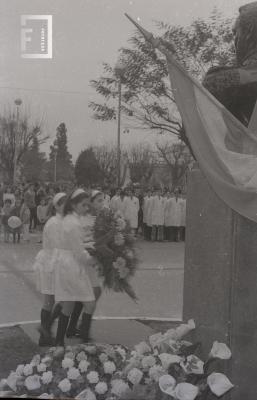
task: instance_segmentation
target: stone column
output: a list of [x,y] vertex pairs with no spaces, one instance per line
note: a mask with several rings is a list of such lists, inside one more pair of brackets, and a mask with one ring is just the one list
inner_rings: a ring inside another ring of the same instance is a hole
[[225,342],[229,345],[232,351],[233,359],[228,365],[228,373],[236,387],[226,398],[236,400],[252,400],[257,399],[257,224],[239,215],[229,208],[214,192],[199,169],[196,168],[190,172],[188,179],[186,244],[184,286],[184,307],[183,314],[184,320],[194,317],[197,327],[194,340],[200,339],[203,344],[203,352],[207,354],[214,340]]

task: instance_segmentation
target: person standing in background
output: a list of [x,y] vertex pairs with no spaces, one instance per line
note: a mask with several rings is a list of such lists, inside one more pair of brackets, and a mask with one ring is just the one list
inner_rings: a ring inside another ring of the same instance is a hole
[[139,205],[139,201],[137,197],[136,197],[131,189],[128,189],[127,194],[127,195],[124,200],[124,216],[125,218],[129,223],[135,235],[135,233],[138,227],[138,219]]
[[151,240],[154,241],[163,241],[164,237],[164,213],[165,201],[162,195],[161,189],[160,189],[155,190],[155,191],[151,205],[151,219],[152,229]]
[[[11,211],[11,216],[16,216],[16,217],[20,218],[21,209],[22,205],[21,199],[18,196],[16,199],[15,206]],[[16,237],[17,239],[17,243],[20,243],[21,227],[20,225],[19,227],[11,229],[11,230],[13,237],[13,243],[16,243]]]
[[4,239],[5,243],[7,243],[9,242],[9,238],[11,231],[8,225],[8,220],[11,215],[12,207],[11,199],[9,198],[8,198],[4,200],[4,205],[2,209],[2,223],[4,231]]
[[184,192],[181,197],[181,204],[180,202],[181,210],[181,215],[180,232],[180,237],[182,241],[185,241],[186,229],[186,196]]
[[179,193],[179,189],[176,188],[174,191],[174,194],[171,200],[171,212],[170,216],[171,236],[171,240],[177,242],[180,240],[180,235],[181,215],[181,199]]
[[32,232],[32,225],[35,230],[37,226],[37,209],[35,201],[35,197],[34,184],[30,184],[28,189],[25,193],[24,196],[24,200],[29,208],[30,212],[30,216],[29,231]]
[[20,214],[20,218],[22,222],[23,236],[23,240],[25,241],[29,241],[30,239],[29,234],[30,216],[30,210],[28,205],[26,201],[24,199],[24,201],[21,208]]
[[111,209],[115,212],[119,210],[118,209],[120,201],[121,190],[119,187],[116,191],[115,195],[111,198],[110,205]]
[[152,198],[152,194],[150,189],[148,189],[147,192],[146,196],[144,197],[143,204],[143,227],[144,239],[147,240],[151,240],[151,230],[150,215],[150,211]]
[[40,203],[37,207],[37,216],[40,233],[40,238],[38,242],[38,243],[42,243],[42,234],[44,226],[48,219],[48,215],[47,214],[48,210],[48,206],[46,203],[46,202],[45,198],[41,198]]
[[111,199],[108,188],[106,187],[105,186],[103,193],[104,198],[103,202],[103,206],[106,208],[110,208],[111,200]]
[[172,239],[171,227],[172,221],[172,197],[170,192],[167,192],[166,197],[166,201],[164,211],[164,236],[165,240],[171,241]]
[[6,189],[5,193],[3,195],[3,203],[5,203],[5,200],[9,199],[10,201],[11,199],[11,207],[14,207],[15,205],[15,196],[10,186],[9,185]]

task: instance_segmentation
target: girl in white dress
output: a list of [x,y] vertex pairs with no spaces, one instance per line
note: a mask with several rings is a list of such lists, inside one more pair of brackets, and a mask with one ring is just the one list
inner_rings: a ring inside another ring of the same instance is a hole
[[95,299],[94,292],[88,274],[88,269],[91,264],[95,262],[85,248],[83,241],[83,230],[80,218],[88,211],[90,196],[82,189],[76,189],[69,197],[66,202],[64,209],[63,228],[62,241],[58,256],[58,261],[55,265],[55,301],[62,301],[62,310],[59,317],[55,346],[64,346],[64,338],[69,321],[70,315],[74,307],[74,302],[78,301],[83,303],[84,307],[84,311],[82,316],[81,335],[84,342],[88,342],[88,334],[91,321],[91,311],[95,306]]
[[[104,195],[101,191],[95,190],[91,192],[90,207],[90,213],[88,213],[84,216],[81,217],[81,222],[84,232],[84,242],[85,248],[92,249],[93,239],[93,229],[95,222],[96,217],[105,205],[104,204]],[[97,267],[97,261],[95,265],[88,266],[88,274],[94,291],[95,299],[95,307],[86,308],[87,310],[87,314],[93,316],[96,306],[96,304],[100,297],[102,292],[102,281],[98,274]],[[77,336],[81,336],[81,328],[77,329],[77,325],[83,306],[82,302],[76,302],[72,313],[70,318],[69,325],[67,329],[67,337]],[[88,323],[88,335],[89,335],[91,323],[91,319]],[[88,315],[88,321],[90,318]]]
[[36,283],[38,291],[43,294],[44,298],[43,306],[41,310],[41,324],[39,328],[40,335],[39,342],[39,346],[45,346],[52,345],[51,330],[50,332],[51,324],[51,313],[55,302],[54,295],[55,290],[54,285],[54,266],[57,254],[57,250],[60,246],[61,242],[62,228],[62,217],[64,205],[66,198],[66,193],[59,193],[54,196],[53,203],[56,210],[56,215],[50,218],[45,225],[43,232],[43,248],[39,251],[34,264],[34,269],[36,277]]

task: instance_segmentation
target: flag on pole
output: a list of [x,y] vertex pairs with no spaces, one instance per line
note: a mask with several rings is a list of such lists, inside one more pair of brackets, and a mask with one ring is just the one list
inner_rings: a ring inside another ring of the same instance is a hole
[[188,136],[192,149],[202,171],[215,192],[228,206],[240,214],[256,222],[257,222],[257,158],[255,155],[239,153],[230,150],[227,146],[227,141],[242,140],[246,138],[256,146],[257,140],[255,135],[251,130],[247,128],[236,118],[219,102],[175,60],[171,52],[166,49],[158,39],[153,39],[152,35],[141,27],[129,17],[128,17],[137,27],[144,36],[148,40],[166,56],[171,84],[175,100]]

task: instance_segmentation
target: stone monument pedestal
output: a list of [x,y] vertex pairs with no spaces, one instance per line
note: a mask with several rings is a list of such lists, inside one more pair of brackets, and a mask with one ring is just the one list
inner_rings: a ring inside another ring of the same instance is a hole
[[232,359],[229,363],[226,371],[235,387],[226,398],[236,400],[257,400],[257,224],[239,215],[229,208],[214,192],[199,169],[196,168],[190,172],[188,179],[187,223],[185,263],[184,292],[184,306],[183,313],[184,321],[193,317],[196,323],[195,339],[202,342],[205,355],[209,351],[213,341],[216,340],[227,343],[230,347],[232,352]]

